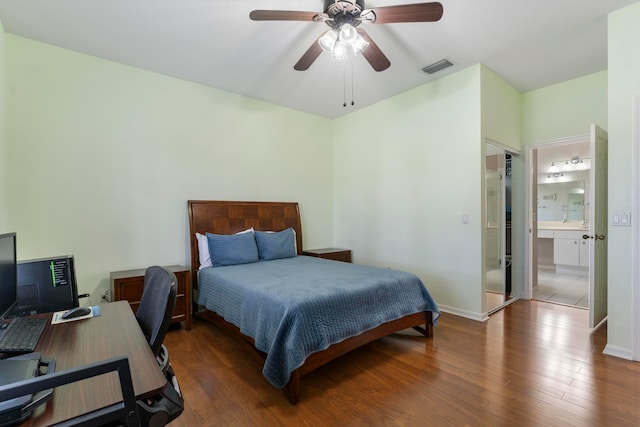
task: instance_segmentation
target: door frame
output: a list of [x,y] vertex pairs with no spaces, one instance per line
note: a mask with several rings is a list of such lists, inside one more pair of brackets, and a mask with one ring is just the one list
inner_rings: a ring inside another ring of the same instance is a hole
[[[482,263],[482,303],[483,321],[487,320],[489,315],[498,311],[519,299],[519,296],[513,295],[510,299],[505,301],[499,306],[491,310],[487,310],[486,295],[487,286],[486,281],[485,250],[486,252],[486,230],[483,226],[482,247],[483,260]],[[502,151],[503,155],[509,154],[513,163],[514,157],[522,156],[522,151],[519,149],[500,142],[489,137],[485,137],[483,141],[482,152],[483,165],[482,170],[482,179],[485,180],[486,164],[486,143]],[[486,190],[483,188],[483,205],[482,209],[483,221],[486,222]],[[501,209],[501,215],[503,215],[503,222],[504,224],[505,209]],[[505,233],[504,226],[501,232],[501,241]],[[503,249],[502,261],[504,269],[504,247]],[[512,284],[514,274],[512,268]],[[513,192],[511,203],[513,207]],[[513,232],[511,236],[513,246]],[[512,180],[512,193],[514,185]],[[505,182],[503,178],[502,186]],[[513,214],[512,216],[512,225],[513,223]],[[513,292],[513,283],[512,285],[512,294]],[[505,194],[502,195],[504,199]]]
[[[631,278],[632,312],[631,336],[632,342],[632,360],[640,361],[640,225],[637,219],[631,219],[632,229],[632,274]],[[634,96],[634,108],[632,128],[633,126],[632,157],[632,212],[637,218],[640,213],[640,195],[637,194],[640,190],[640,171],[637,170],[640,166],[640,96]]]
[[534,261],[533,257],[534,231],[537,239],[537,230],[533,230],[533,224],[537,222],[537,206],[533,206],[532,199],[532,188],[535,178],[535,183],[537,183],[537,176],[532,175],[537,169],[537,165],[533,165],[534,153],[532,150],[557,145],[562,145],[578,143],[582,143],[590,140],[590,133],[580,135],[540,141],[528,145],[525,154],[525,240],[525,253],[524,274],[526,282],[523,291],[523,299],[530,300],[532,296],[532,286],[534,270]]

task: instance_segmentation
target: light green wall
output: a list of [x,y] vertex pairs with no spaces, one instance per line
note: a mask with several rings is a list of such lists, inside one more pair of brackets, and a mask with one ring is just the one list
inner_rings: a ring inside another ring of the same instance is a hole
[[8,147],[6,125],[6,109],[7,101],[5,80],[5,32],[0,21],[0,233],[12,231],[8,229],[7,215],[8,217],[8,205],[7,192],[9,175],[8,172]]
[[296,201],[300,203],[305,247],[331,246],[333,231],[332,156],[328,120],[168,77],[6,34],[7,73],[10,95],[8,111],[11,175],[9,226],[18,233],[19,258],[24,259],[70,253],[76,255],[80,292],[88,292],[108,286],[109,271],[159,264],[189,263],[187,199]]
[[523,146],[527,146],[537,142],[588,134],[592,122],[607,130],[607,71],[603,71],[522,94],[522,136]]
[[[421,277],[441,307],[474,318],[480,318],[482,313],[481,264],[481,181],[480,66],[473,66],[348,115],[334,121],[334,163],[335,227],[336,245],[352,248],[356,262],[411,271]],[[461,224],[462,213],[469,213],[470,224]]]
[[521,93],[514,88],[489,68],[482,66],[481,101],[482,131],[483,140],[490,139],[517,151],[521,150]]
[[[609,211],[631,211],[633,198],[633,168],[640,168],[632,163],[634,150],[633,143],[633,124],[634,113],[637,120],[640,113],[633,111],[634,97],[640,96],[640,58],[637,47],[640,43],[640,2],[609,14],[608,31],[609,76],[608,82],[609,128]],[[608,258],[609,266],[608,275],[609,295],[608,342],[606,351],[616,354],[632,354],[634,330],[633,326],[632,305],[634,295],[633,286],[638,290],[639,283],[632,283],[632,229],[625,227],[608,227]],[[635,228],[639,225],[638,212],[632,212],[632,221]]]

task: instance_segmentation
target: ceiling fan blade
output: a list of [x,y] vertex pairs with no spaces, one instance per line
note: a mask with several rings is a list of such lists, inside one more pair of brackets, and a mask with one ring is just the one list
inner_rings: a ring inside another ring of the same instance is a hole
[[323,51],[318,42],[317,39],[302,56],[299,60],[294,66],[294,69],[298,71],[303,71],[307,70]]
[[316,12],[294,11],[266,10],[254,10],[250,12],[250,19],[257,21],[271,20],[288,21],[314,21],[314,17],[319,14]]
[[412,22],[432,22],[440,20],[443,14],[443,7],[441,3],[437,2],[432,2],[428,3],[422,3],[401,5],[381,7],[372,9],[375,14],[375,20],[372,22],[378,24]]
[[370,44],[363,52],[362,50],[362,54],[372,67],[377,72],[383,71],[390,67],[390,61],[389,60],[380,49],[377,44],[373,41],[366,31],[360,28],[356,29],[360,35]]

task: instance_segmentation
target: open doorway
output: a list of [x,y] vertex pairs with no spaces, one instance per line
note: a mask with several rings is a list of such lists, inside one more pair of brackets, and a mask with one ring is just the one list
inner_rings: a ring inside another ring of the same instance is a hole
[[[533,298],[535,289],[541,285],[538,265],[544,256],[542,240],[549,239],[553,253],[549,254],[555,276],[568,271],[581,274],[588,268],[588,296],[585,301],[589,311],[589,327],[596,327],[607,317],[607,298],[608,288],[607,277],[608,261],[606,236],[608,224],[608,136],[606,131],[592,123],[589,135],[537,144],[530,148],[528,167],[530,173],[527,182],[527,202],[529,233],[527,265],[529,282],[528,295]],[[566,195],[560,191],[538,190],[545,174],[547,178],[573,182],[566,188],[573,188],[573,192],[567,190]],[[565,152],[560,159],[556,159],[557,153],[550,149],[555,147],[559,150],[581,147],[585,150],[587,145],[572,145],[588,142],[589,151]],[[567,173],[588,170],[588,180],[582,180],[583,186],[576,184],[576,175]],[[558,201],[559,216],[549,216],[545,210],[552,207],[551,201]],[[582,199],[569,196],[578,192],[585,193]],[[556,301],[577,306],[578,301]],[[544,156],[551,153],[554,157],[545,160]],[[575,282],[575,289],[580,285]],[[584,209],[579,209],[581,203]],[[577,296],[571,295],[571,300]]]
[[531,268],[537,268],[537,283],[532,284],[531,295],[532,299],[589,309],[589,243],[582,236],[589,233],[590,224],[589,219],[590,170],[591,166],[589,139],[578,142],[553,144],[535,148],[537,152],[537,172],[534,177],[537,194],[536,200],[537,222],[537,229],[535,234],[537,242],[537,256]]

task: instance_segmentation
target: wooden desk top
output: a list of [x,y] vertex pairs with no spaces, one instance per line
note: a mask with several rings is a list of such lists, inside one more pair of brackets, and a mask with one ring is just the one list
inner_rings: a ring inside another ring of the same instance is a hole
[[[128,355],[135,393],[138,398],[150,396],[160,391],[166,385],[166,381],[127,301],[119,301],[100,306],[101,316],[54,325],[48,324],[39,341],[36,350],[43,355],[56,358],[56,372],[118,356]],[[21,426],[46,426],[114,403],[122,399],[117,374],[113,373],[56,388],[50,401],[38,408]],[[40,315],[51,318],[52,313]]]

